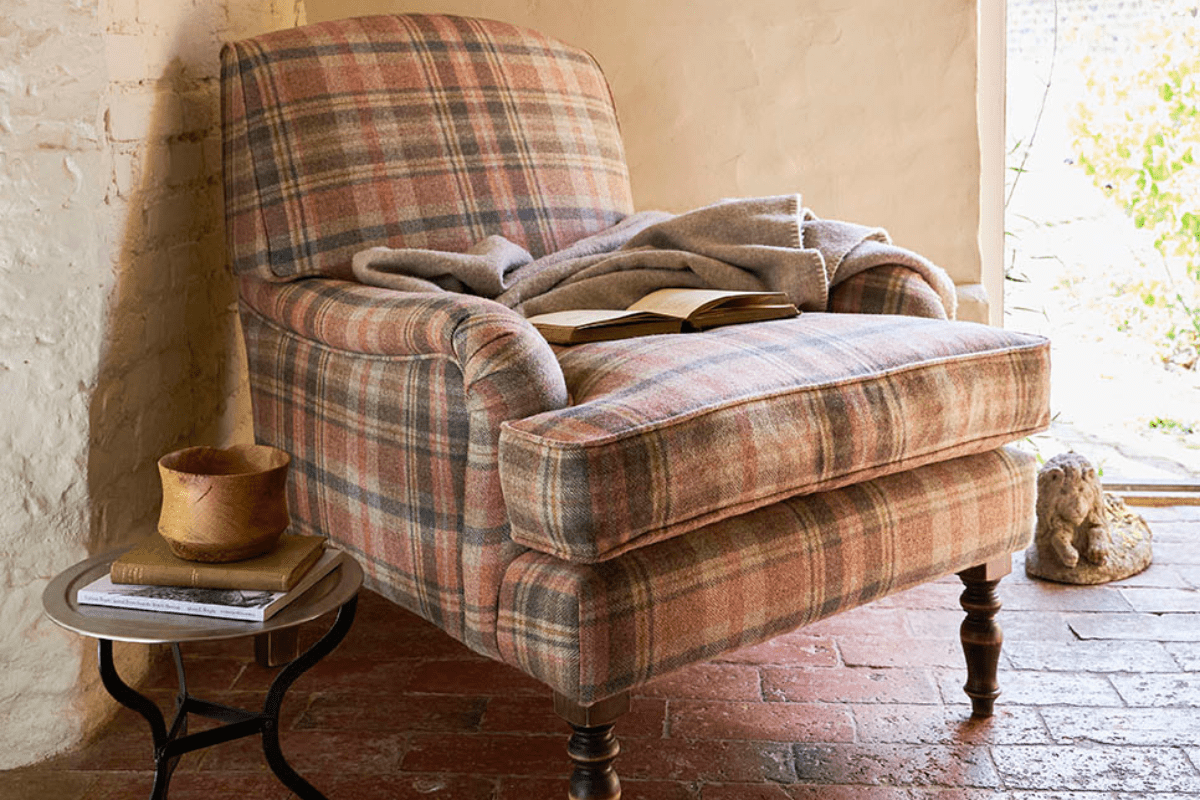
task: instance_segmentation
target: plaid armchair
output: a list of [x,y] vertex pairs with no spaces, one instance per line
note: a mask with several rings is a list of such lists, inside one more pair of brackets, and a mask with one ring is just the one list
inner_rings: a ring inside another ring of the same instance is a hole
[[398,14],[310,25],[234,43],[221,53],[228,250],[239,281],[257,439],[291,453],[290,511],[299,532],[324,534],[363,562],[371,588],[436,624],[477,652],[514,666],[546,683],[571,728],[572,797],[618,797],[612,728],[633,687],[677,668],[737,649],[954,571],[965,583],[962,637],[974,714],[991,714],[1000,644],[994,586],[1032,534],[1035,468],[1029,456],[1003,446],[1048,425],[1048,346],[1038,338],[946,319],[937,296],[914,271],[878,266],[838,286],[827,312],[690,334],[551,348],[518,313],[468,294],[398,292],[354,283],[349,262],[356,251],[376,245],[462,251],[489,234],[501,234],[540,257],[613,225],[632,211],[627,171],[610,91],[596,62],[583,51],[509,24],[448,16]]

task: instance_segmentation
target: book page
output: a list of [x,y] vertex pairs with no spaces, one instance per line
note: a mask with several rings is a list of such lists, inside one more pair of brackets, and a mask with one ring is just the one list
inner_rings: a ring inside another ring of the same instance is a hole
[[529,317],[528,321],[536,326],[550,326],[566,328],[577,328],[639,321],[647,318],[647,314],[640,311],[604,309],[575,309],[542,314]]
[[694,314],[730,301],[741,303],[772,303],[787,302],[786,296],[776,292],[765,292],[679,288],[668,288],[652,292],[629,306],[629,310],[653,312],[684,319]]

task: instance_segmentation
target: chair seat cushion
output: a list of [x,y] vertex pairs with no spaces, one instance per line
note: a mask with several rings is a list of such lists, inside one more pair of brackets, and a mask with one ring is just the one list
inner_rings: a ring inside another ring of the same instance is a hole
[[508,565],[500,592],[497,643],[504,660],[584,705],[637,686],[680,667],[716,657],[950,573],[1026,548],[1033,534],[1037,466],[1032,455],[1010,448],[1001,449],[934,464],[834,490],[783,501],[596,564],[569,563],[545,554],[527,550]]
[[500,477],[515,542],[578,563],[596,562],[790,497],[824,491],[930,463],[986,451],[1043,429],[1049,424],[1049,344],[1043,338],[970,323],[881,315],[807,313],[793,319],[721,328],[702,333],[645,337],[562,348],[559,358],[573,402],[570,406],[504,424],[500,444]]

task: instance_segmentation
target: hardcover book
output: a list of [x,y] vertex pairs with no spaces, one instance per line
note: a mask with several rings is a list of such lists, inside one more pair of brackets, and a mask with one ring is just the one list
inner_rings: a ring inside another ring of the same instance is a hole
[[800,313],[784,293],[680,288],[669,288],[652,292],[623,310],[609,309],[582,309],[554,312],[532,316],[528,319],[550,343],[566,345],[587,342],[628,338],[637,336],[707,329],[732,324],[793,317]]
[[113,583],[108,574],[78,590],[77,599],[78,604],[223,618],[257,622],[265,621],[304,593],[339,565],[345,556],[340,550],[328,549],[289,591],[202,588]]
[[255,589],[275,592],[289,590],[321,556],[326,540],[322,536],[283,534],[274,549],[265,555],[237,562],[205,563],[185,560],[175,556],[163,536],[153,535],[121,556],[113,562],[110,574],[113,584],[138,584],[223,589]]

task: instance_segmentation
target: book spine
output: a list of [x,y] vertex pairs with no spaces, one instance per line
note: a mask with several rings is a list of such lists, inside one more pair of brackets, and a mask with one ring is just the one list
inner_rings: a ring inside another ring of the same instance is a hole
[[[222,573],[217,570],[210,570],[202,576],[198,569],[185,573],[172,569],[156,569],[142,565],[133,565],[114,562],[109,573],[113,584],[155,585],[221,589],[262,590],[275,592],[286,591],[291,574],[282,576],[239,572]],[[307,560],[306,565],[315,562],[314,558]]]
[[166,599],[92,592],[82,589],[78,593],[77,602],[86,605],[98,605],[117,608],[162,612],[257,622],[263,621],[262,609],[167,600]]

